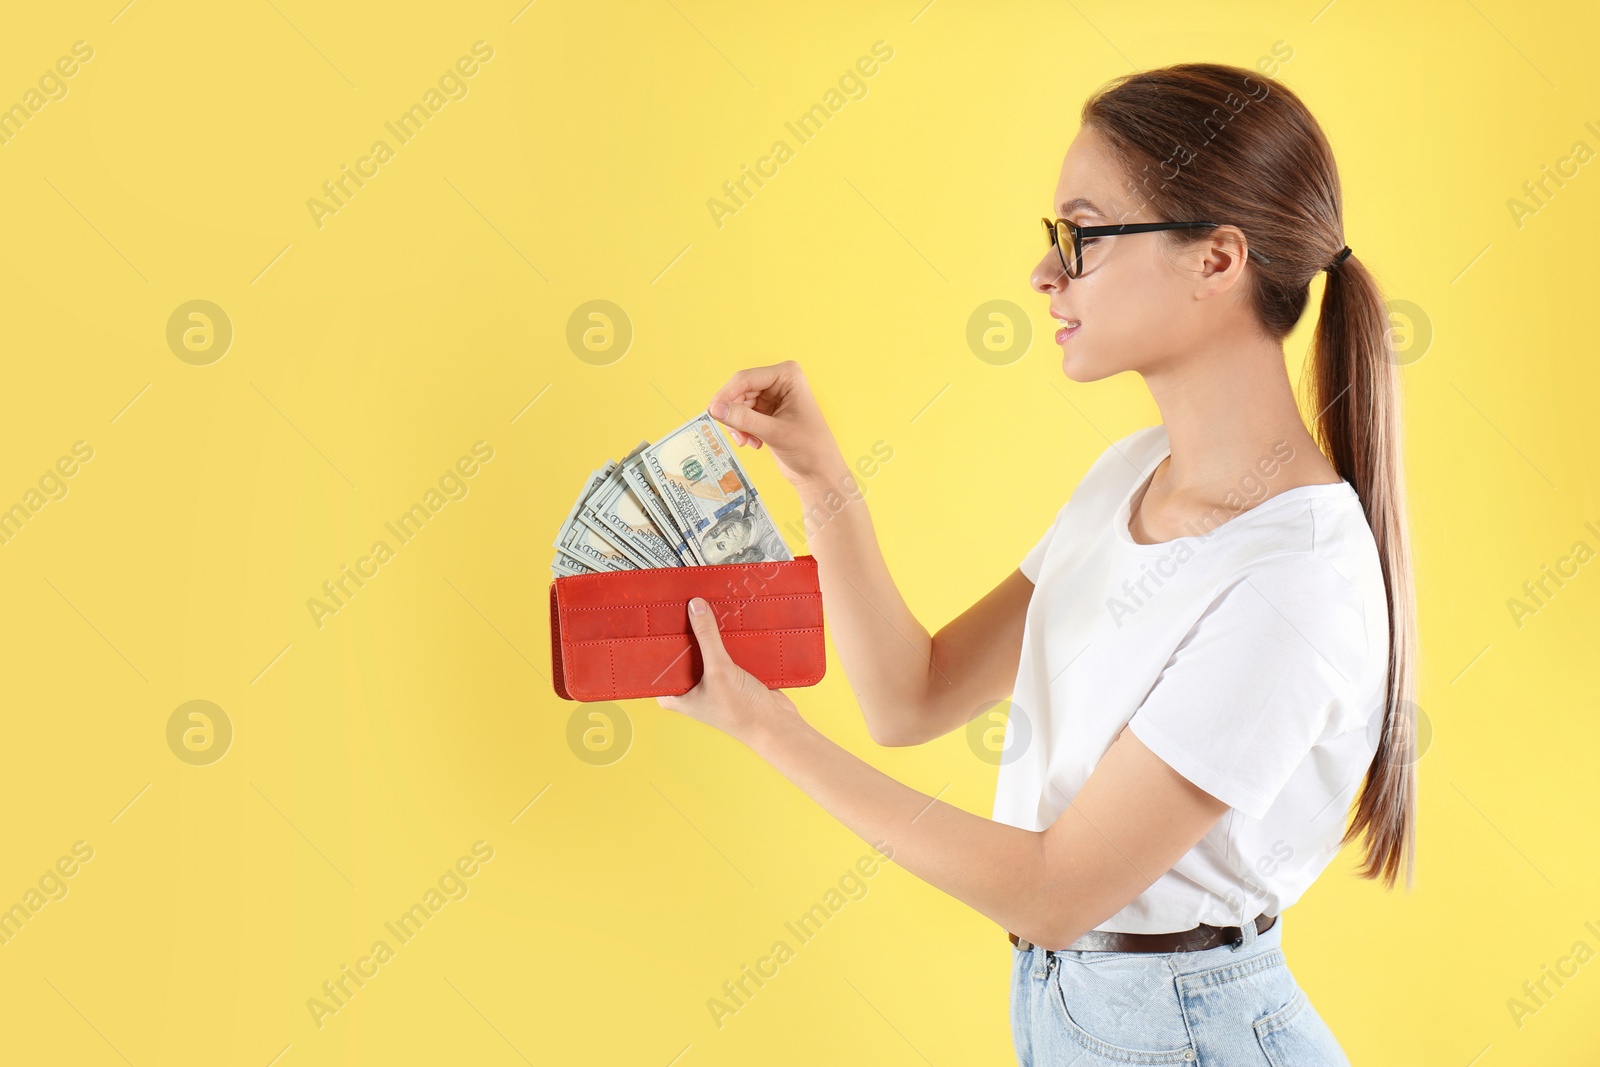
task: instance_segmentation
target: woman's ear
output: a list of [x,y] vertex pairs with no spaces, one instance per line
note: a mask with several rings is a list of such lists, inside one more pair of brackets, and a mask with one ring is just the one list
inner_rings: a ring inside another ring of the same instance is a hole
[[1248,259],[1248,241],[1242,231],[1233,225],[1223,225],[1211,234],[1208,240],[1199,246],[1204,250],[1203,265],[1206,273],[1218,273],[1231,270],[1236,264],[1242,266]]

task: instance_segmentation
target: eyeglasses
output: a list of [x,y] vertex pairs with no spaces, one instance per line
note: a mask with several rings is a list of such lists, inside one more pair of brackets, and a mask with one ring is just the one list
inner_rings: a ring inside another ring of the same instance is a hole
[[[1076,279],[1083,273],[1084,247],[1102,237],[1167,230],[1213,228],[1222,224],[1211,222],[1188,222],[1142,223],[1083,227],[1063,218],[1042,217],[1042,222],[1050,245],[1056,249],[1064,271],[1069,279]],[[1247,253],[1250,258],[1264,264],[1272,261],[1252,248]]]

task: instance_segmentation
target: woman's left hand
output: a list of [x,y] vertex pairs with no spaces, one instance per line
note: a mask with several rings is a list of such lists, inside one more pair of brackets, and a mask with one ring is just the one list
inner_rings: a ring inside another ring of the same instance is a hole
[[699,682],[684,694],[656,698],[661,706],[684,714],[718,729],[748,744],[756,730],[799,714],[795,704],[780,690],[769,690],[764,683],[732,660],[722,640],[715,616],[704,599],[696,597],[689,601],[689,620],[702,657],[703,673]]

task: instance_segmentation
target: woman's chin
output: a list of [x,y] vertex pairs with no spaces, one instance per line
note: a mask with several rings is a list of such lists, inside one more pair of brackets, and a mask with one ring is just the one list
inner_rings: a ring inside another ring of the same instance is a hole
[[1123,368],[1108,368],[1101,366],[1074,349],[1069,344],[1064,351],[1061,365],[1063,373],[1068,379],[1081,384],[1091,383],[1110,376]]

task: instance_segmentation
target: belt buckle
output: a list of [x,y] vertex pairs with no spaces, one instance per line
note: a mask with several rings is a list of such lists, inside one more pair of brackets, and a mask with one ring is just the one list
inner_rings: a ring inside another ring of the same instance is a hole
[[1034,946],[1034,944],[1021,935],[1017,935],[1016,947],[1020,950],[1025,952],[1030,951]]

